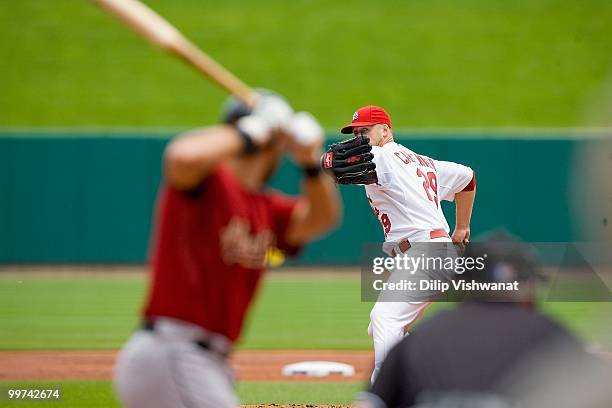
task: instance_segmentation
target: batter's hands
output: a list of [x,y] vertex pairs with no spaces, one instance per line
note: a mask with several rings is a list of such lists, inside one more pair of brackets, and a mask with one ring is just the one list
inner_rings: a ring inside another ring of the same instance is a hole
[[274,130],[281,130],[288,124],[291,119],[293,114],[293,110],[286,100],[275,94],[260,94],[257,98],[256,103],[252,111],[252,115],[259,117],[266,121],[269,127]]
[[251,139],[254,145],[259,146],[266,144],[269,140],[273,131],[283,129],[289,122],[293,114],[293,110],[289,104],[281,97],[273,94],[259,94],[255,104],[250,115],[240,118],[236,123],[237,128]]
[[241,118],[236,122],[236,126],[244,135],[250,139],[252,144],[258,147],[265,145],[270,139],[271,133],[271,129],[267,121],[260,117],[255,115],[249,115]]
[[313,166],[318,165],[318,160],[321,153],[321,148],[324,136],[324,130],[314,116],[307,112],[298,112],[294,114],[285,128],[285,132],[289,135],[289,144],[288,149],[297,164],[304,166]]

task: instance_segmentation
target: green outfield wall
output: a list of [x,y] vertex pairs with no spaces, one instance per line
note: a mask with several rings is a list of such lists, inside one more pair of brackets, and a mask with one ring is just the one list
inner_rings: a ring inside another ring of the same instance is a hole
[[[170,134],[102,133],[4,133],[0,134],[0,263],[141,263],[146,261],[153,206],[160,181],[160,157]],[[499,226],[531,241],[570,241],[576,239],[576,226],[571,215],[570,194],[571,167],[574,151],[583,141],[562,136],[538,139],[477,135],[446,136],[404,135],[402,143],[420,153],[444,160],[456,161],[471,166],[477,173],[477,196],[472,225],[473,235]],[[307,264],[358,264],[361,243],[382,241],[382,231],[367,202],[361,186],[340,187],[344,201],[344,220],[338,229],[307,248],[297,262]],[[271,183],[275,187],[290,193],[299,192],[300,173],[287,159]],[[445,203],[445,211],[452,227],[454,219],[452,204]]]

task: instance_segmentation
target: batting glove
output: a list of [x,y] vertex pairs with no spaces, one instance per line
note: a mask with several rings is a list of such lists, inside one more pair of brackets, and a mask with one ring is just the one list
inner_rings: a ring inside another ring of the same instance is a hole
[[324,139],[324,130],[314,116],[307,112],[298,112],[293,115],[285,128],[286,133],[299,145],[304,146],[318,144]]
[[280,96],[273,94],[259,94],[255,105],[252,111],[252,115],[259,117],[266,121],[270,129],[276,130],[284,128],[289,122],[293,114],[293,110],[289,104]]
[[268,122],[264,119],[255,115],[249,115],[241,118],[236,122],[236,126],[245,140],[245,149],[247,152],[251,152],[264,145],[269,141],[271,133],[271,128]]

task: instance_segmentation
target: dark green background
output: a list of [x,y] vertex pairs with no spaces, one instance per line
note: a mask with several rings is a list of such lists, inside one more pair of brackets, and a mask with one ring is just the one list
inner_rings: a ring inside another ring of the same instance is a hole
[[[2,133],[0,140],[0,263],[142,263],[146,258],[153,206],[160,181],[160,157],[170,134],[113,133],[57,134]],[[529,241],[571,241],[576,239],[576,227],[569,207],[571,160],[578,145],[587,142],[569,138],[565,135],[543,139],[502,137],[486,135],[439,136],[422,134],[401,135],[403,144],[420,153],[440,159],[460,162],[472,167],[477,172],[478,190],[472,225],[473,235],[501,226]],[[383,241],[382,231],[367,202],[361,186],[343,186],[344,220],[337,230],[307,248],[297,262],[305,264],[358,264],[361,243]],[[287,159],[271,184],[289,193],[299,192],[300,173]],[[453,204],[445,203],[445,212],[452,228],[454,222]]]

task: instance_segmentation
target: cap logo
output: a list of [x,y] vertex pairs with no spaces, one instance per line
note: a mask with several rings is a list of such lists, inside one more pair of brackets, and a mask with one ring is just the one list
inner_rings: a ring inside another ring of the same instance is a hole
[[352,117],[353,122],[354,121],[358,119],[359,115],[358,111],[355,111]]

